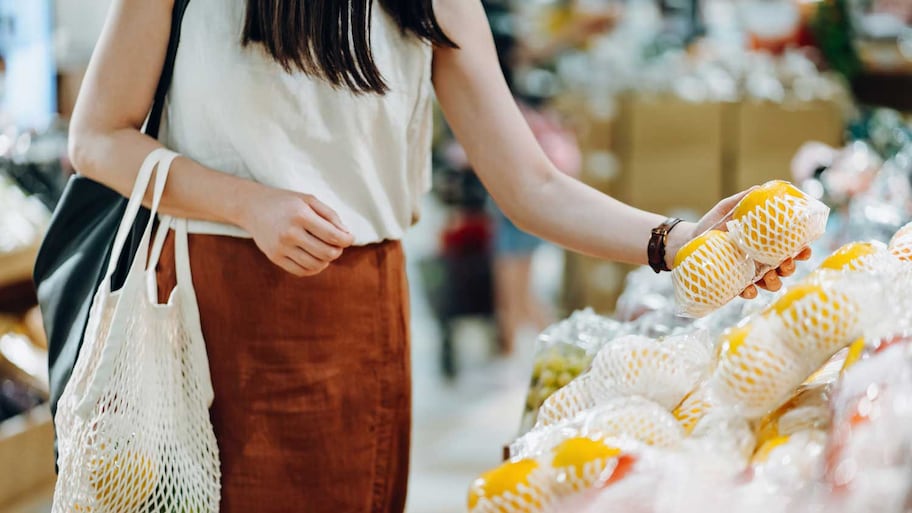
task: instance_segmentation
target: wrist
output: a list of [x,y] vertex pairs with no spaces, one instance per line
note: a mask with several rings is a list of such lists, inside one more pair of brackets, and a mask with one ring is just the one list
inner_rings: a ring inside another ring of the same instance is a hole
[[696,224],[689,222],[680,222],[667,236],[665,250],[665,262],[668,269],[673,269],[676,256],[679,250],[688,242],[693,238]]
[[252,224],[256,216],[256,206],[262,203],[261,197],[267,186],[248,180],[238,180],[240,182],[234,190],[233,201],[228,202],[226,216],[229,222],[249,232]]

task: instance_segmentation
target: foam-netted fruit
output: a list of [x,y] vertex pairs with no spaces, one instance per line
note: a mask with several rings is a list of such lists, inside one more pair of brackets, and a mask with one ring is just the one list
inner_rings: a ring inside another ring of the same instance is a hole
[[717,230],[711,230],[693,239],[678,251],[675,257],[675,264],[672,274],[675,297],[681,311],[690,316],[701,317],[725,305],[751,284],[755,274],[755,265],[731,237],[729,233]]
[[586,418],[583,429],[583,434],[592,438],[630,440],[657,447],[672,448],[678,446],[685,436],[684,430],[672,414],[658,404],[641,397],[633,396],[611,400],[592,410]]
[[720,353],[716,368],[711,379],[721,402],[739,410],[742,414],[750,418],[760,417],[780,405],[797,386],[801,384],[810,372],[800,356],[783,343],[781,329],[777,329],[777,320],[760,316],[746,324],[734,327],[723,334],[720,340]]
[[538,413],[536,427],[553,425],[565,420],[571,419],[578,414],[594,407],[606,398],[600,396],[601,388],[593,385],[593,376],[588,373],[574,380],[567,386],[560,389],[546,399]]
[[[688,351],[671,341],[661,341],[641,336],[631,335],[619,339],[605,346],[596,356],[593,362],[591,372],[594,380],[610,392],[605,395],[625,396],[638,395],[654,401],[669,410],[673,409],[694,386],[708,364],[708,354],[695,350]],[[699,341],[692,341],[694,345]]]
[[819,366],[835,353],[859,337],[860,333],[860,318],[859,307],[855,300],[840,290],[839,283],[831,283],[826,284],[802,283],[791,287],[775,302],[769,307],[768,312],[778,317],[783,325],[786,344],[810,365]]
[[854,242],[843,245],[828,257],[820,264],[819,269],[823,270],[842,271],[872,271],[876,269],[878,256],[882,256],[886,248],[878,244],[871,242]]
[[575,437],[566,440],[557,446],[553,452],[551,464],[556,473],[556,481],[555,490],[558,495],[568,495],[579,492],[605,482],[616,468],[621,450],[611,446],[602,441],[581,437]]
[[820,237],[824,232],[828,211],[826,207],[813,201],[790,183],[783,181],[771,181],[748,193],[733,210],[732,220],[728,225],[734,237],[749,257],[764,265],[774,266],[797,254],[810,243]]
[[472,513],[535,513],[543,511],[547,508],[552,496],[548,486],[549,478],[547,471],[540,466],[533,458],[507,462],[477,478],[470,487],[468,498],[468,510]]

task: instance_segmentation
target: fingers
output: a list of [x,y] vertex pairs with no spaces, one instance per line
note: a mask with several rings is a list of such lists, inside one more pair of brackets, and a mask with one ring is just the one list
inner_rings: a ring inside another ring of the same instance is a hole
[[781,277],[787,277],[792,275],[796,270],[796,265],[794,259],[788,259],[782,263],[777,270],[777,274]]
[[806,247],[794,258],[795,260],[804,261],[811,259],[812,251],[810,247]]
[[328,244],[308,232],[303,232],[299,237],[298,247],[323,262],[332,262],[341,256],[343,251],[341,247]]
[[350,235],[350,233],[346,226],[342,223],[341,219],[335,210],[334,210],[314,197],[308,197],[308,202],[311,207],[319,216],[328,221],[339,230],[346,234]]
[[750,188],[721,200],[717,205],[716,208],[720,210],[720,213],[726,214],[732,210],[744,197],[758,187],[754,186]]
[[761,280],[757,282],[758,286],[772,292],[778,291],[782,287],[782,283],[775,269],[766,273]]
[[328,220],[317,214],[314,210],[306,207],[298,216],[295,220],[297,227],[302,230],[308,232],[328,245],[344,248],[350,246],[353,242],[353,238],[351,234],[338,228]]
[[286,258],[290,260],[306,271],[307,275],[313,275],[318,273],[327,268],[330,262],[321,260],[315,257],[306,251],[300,249],[296,249],[289,254]]
[[748,300],[757,298],[758,292],[756,286],[750,285],[741,293],[741,297]]
[[287,272],[295,276],[300,277],[310,276],[310,275],[314,274],[301,266],[291,259],[286,257],[274,261],[274,263]]

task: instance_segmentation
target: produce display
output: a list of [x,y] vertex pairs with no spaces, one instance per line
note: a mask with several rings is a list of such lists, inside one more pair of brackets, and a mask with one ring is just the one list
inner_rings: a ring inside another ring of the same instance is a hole
[[829,209],[786,181],[771,181],[749,192],[736,206],[727,221],[690,241],[677,253],[672,278],[680,313],[687,316],[702,317],[725,305],[766,272],[799,253],[824,233]]
[[[583,343],[570,344],[591,362],[582,373],[543,401],[536,423],[510,446],[511,460],[473,484],[468,511],[514,511],[568,513],[624,512],[821,511],[905,511],[912,489],[912,374],[912,264],[894,250],[909,230],[899,230],[889,248],[879,242],[851,242],[817,257],[814,270],[806,269],[785,290],[764,301],[730,303],[689,324],[672,326],[664,336],[646,336],[646,326],[659,312],[642,309],[638,317],[619,323],[610,319],[596,320],[590,312],[564,322],[564,331],[588,315],[584,325],[611,326]],[[802,249],[815,228],[794,239],[776,239],[774,230],[794,230],[794,219],[774,215],[776,229],[753,231],[770,241],[785,240],[776,258]],[[775,184],[758,205],[774,197],[786,203],[797,197],[788,185]],[[510,503],[513,508],[492,509],[490,497],[534,498]],[[736,233],[743,237],[739,227],[706,235],[700,245]],[[750,220],[754,208],[744,208],[737,220]],[[738,243],[727,247],[748,254]],[[517,475],[516,464],[527,470]]]
[[[583,310],[575,313],[565,320],[553,326],[540,335],[534,361],[531,381],[523,417],[522,431],[528,431],[542,415],[547,420],[551,406],[547,410],[542,408],[545,401],[561,388],[569,384],[578,376],[588,369],[594,356],[603,345],[628,329],[622,323],[596,315],[592,310]],[[574,394],[574,403],[579,403],[583,406],[568,405],[569,408],[586,408],[585,398],[579,394]],[[557,412],[558,417],[563,418],[565,414]]]

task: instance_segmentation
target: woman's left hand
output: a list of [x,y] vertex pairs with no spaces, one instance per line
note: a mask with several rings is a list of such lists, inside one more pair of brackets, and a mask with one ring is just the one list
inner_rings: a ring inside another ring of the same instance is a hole
[[[719,225],[735,207],[741,199],[755,188],[754,187],[722,200],[696,224],[687,223],[679,233],[675,234],[678,230],[673,230],[669,235],[668,251],[666,252],[670,269],[677,250],[693,238]],[[811,248],[804,248],[798,255],[783,262],[778,268],[768,271],[753,285],[748,286],[740,295],[746,299],[753,299],[757,297],[758,293],[757,287],[774,292],[780,290],[782,286],[781,277],[788,277],[795,273],[796,267],[795,261],[808,260],[811,256]]]

